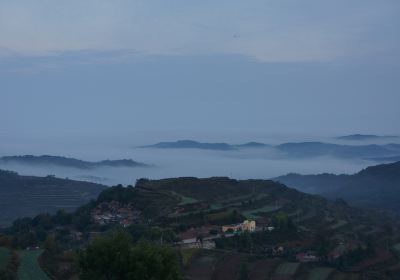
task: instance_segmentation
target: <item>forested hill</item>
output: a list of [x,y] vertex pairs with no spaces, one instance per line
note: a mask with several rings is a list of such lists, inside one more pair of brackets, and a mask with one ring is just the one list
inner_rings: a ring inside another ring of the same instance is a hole
[[95,162],[85,161],[73,158],[64,157],[58,156],[45,155],[39,156],[27,155],[22,156],[6,156],[0,158],[0,164],[22,164],[34,166],[34,165],[49,166],[58,166],[71,168],[84,169],[89,169],[101,167],[145,167],[149,165],[143,163],[135,161],[131,159],[109,160],[104,160]]
[[369,167],[353,175],[338,175],[328,174],[310,175],[290,174],[276,178],[276,180],[289,186],[308,193],[319,194],[329,198],[342,198],[351,203],[358,206],[378,208],[382,209],[400,211],[400,162],[379,165]]
[[14,172],[0,170],[0,227],[8,225],[17,218],[28,216],[32,216],[46,212],[53,213],[59,209],[63,209],[70,211],[87,202],[92,199],[96,198],[99,193],[107,187],[92,183],[56,178],[52,176],[43,177],[21,176]]

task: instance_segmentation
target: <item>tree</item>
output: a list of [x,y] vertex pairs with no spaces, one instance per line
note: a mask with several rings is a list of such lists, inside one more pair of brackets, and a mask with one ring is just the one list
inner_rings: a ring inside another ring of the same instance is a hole
[[82,251],[79,256],[80,278],[89,280],[96,279],[116,280],[123,279],[139,280],[156,279],[167,279],[169,280],[182,279],[180,275],[176,256],[174,251],[167,247],[157,246],[151,243],[143,242],[133,245],[132,240],[129,234],[122,232],[117,232],[103,238],[98,238],[89,245],[86,250]]

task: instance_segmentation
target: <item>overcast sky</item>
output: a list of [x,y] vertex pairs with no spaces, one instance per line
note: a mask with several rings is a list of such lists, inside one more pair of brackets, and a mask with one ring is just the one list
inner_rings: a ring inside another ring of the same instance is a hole
[[38,134],[71,133],[111,133],[146,131],[217,131],[222,134],[226,131],[276,133],[328,134],[359,133],[399,134],[400,102],[400,1],[396,0],[256,0],[252,1],[122,0],[0,0],[0,136],[31,137]]

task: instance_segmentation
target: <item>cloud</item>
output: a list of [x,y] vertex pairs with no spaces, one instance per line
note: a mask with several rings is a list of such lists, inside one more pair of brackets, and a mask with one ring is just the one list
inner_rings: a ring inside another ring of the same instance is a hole
[[[40,0],[35,1],[23,0],[19,1],[3,0],[0,4],[0,46],[11,51],[26,54],[46,54],[56,52],[87,50],[102,51],[106,50],[123,49],[150,55],[236,54],[249,56],[262,61],[328,61],[363,54],[383,53],[387,50],[396,54],[398,50],[399,36],[393,31],[393,27],[399,24],[399,2],[391,0],[386,1],[360,0],[340,0],[332,2],[311,0],[305,0],[300,2],[287,0],[221,1],[202,1],[197,3],[180,0],[163,1],[127,0],[66,0],[62,1]],[[382,33],[386,30],[392,31],[387,37],[382,38]]]

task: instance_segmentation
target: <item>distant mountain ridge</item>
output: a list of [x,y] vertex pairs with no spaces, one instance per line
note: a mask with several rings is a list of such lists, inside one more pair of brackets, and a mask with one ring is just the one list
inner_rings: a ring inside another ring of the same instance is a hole
[[300,142],[286,143],[274,146],[257,142],[250,142],[243,144],[233,145],[226,143],[203,143],[191,140],[179,140],[174,142],[161,142],[153,145],[143,146],[141,147],[145,148],[174,149],[195,149],[210,150],[231,151],[248,148],[258,149],[267,148],[275,149],[283,154],[282,156],[297,158],[302,158],[324,156],[331,156],[343,158],[357,158],[364,159],[396,156],[400,155],[400,144],[391,144],[379,145],[375,144],[365,145],[344,145],[319,142]]
[[72,168],[83,169],[90,169],[102,167],[146,167],[150,165],[143,163],[134,161],[130,159],[112,160],[106,160],[95,162],[84,161],[78,159],[58,156],[44,155],[40,156],[26,155],[21,156],[6,156],[0,158],[0,164],[6,164],[13,163],[35,165],[53,165]]
[[220,150],[225,151],[234,150],[240,148],[258,148],[269,147],[269,145],[263,143],[255,142],[250,142],[242,144],[237,145],[233,145],[226,143],[220,142],[222,143],[204,143],[192,140],[179,140],[172,142],[160,142],[152,145],[142,146],[142,148],[150,148],[173,149],[192,149],[215,150]]
[[326,174],[310,175],[290,174],[275,178],[275,180],[304,192],[321,195],[331,199],[342,198],[355,205],[360,206],[400,211],[400,161],[389,164],[383,164],[366,168],[355,174],[351,175],[342,175]]
[[381,157],[392,156],[397,155],[400,151],[400,144],[392,144],[378,145],[374,144],[366,145],[344,145],[334,144],[319,142],[300,142],[298,143],[287,143],[276,146],[275,147],[279,150],[285,153],[289,156],[294,157],[305,157],[328,156],[334,156],[344,158],[360,158]]
[[384,139],[390,139],[399,138],[399,136],[391,135],[386,135],[382,136],[378,135],[358,134],[351,134],[353,135],[348,135],[337,137],[337,139],[344,140],[348,140],[355,141],[359,140],[359,141],[363,140],[367,140]]

